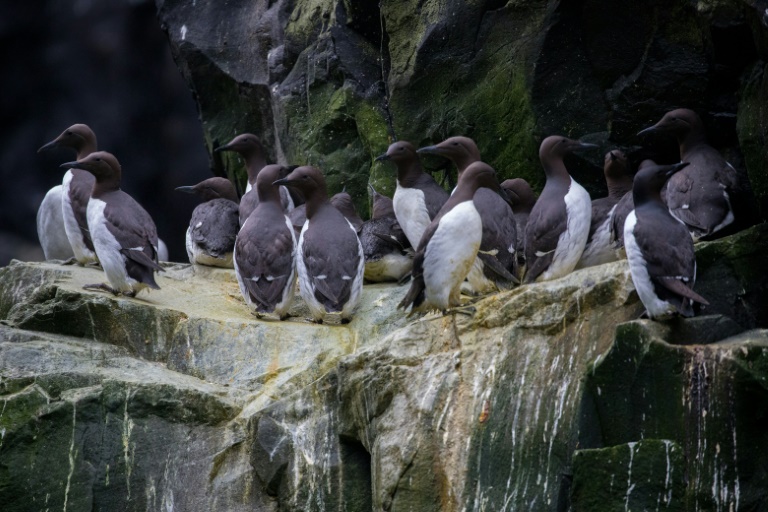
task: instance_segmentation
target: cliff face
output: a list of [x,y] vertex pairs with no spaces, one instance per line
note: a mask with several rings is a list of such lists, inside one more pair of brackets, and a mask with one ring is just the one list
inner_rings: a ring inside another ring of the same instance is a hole
[[0,270],[0,501],[9,512],[34,509],[101,510],[422,510],[602,510],[667,508],[673,510],[753,510],[766,500],[764,415],[768,404],[765,382],[768,366],[766,225],[760,225],[743,233],[697,246],[700,278],[696,288],[713,303],[705,316],[663,324],[636,319],[642,310],[624,261],[583,270],[549,283],[530,285],[478,301],[475,315],[431,315],[409,320],[394,308],[406,289],[392,285],[365,286],[361,307],[349,326],[304,323],[304,304],[297,303],[292,321],[256,321],[241,300],[231,271],[174,264],[158,280],[162,289],[135,300],[81,290],[82,284],[102,280],[101,271],[43,263],[15,263]]
[[[744,200],[738,200],[745,226],[757,217],[747,179],[748,173],[766,219],[766,126],[764,62],[768,55],[768,26],[764,0],[685,0],[638,2],[627,0],[579,0],[566,2],[478,0],[394,0],[363,2],[344,0],[231,0],[223,7],[215,0],[157,0],[159,21],[167,32],[174,56],[197,101],[209,150],[230,140],[235,133],[249,131],[261,136],[273,160],[293,164],[312,164],[323,168],[334,193],[346,185],[361,211],[367,211],[367,182],[388,195],[394,190],[394,170],[372,161],[396,138],[422,145],[435,143],[455,134],[474,137],[484,159],[504,178],[523,177],[539,190],[544,179],[537,156],[539,143],[548,135],[563,134],[599,144],[601,149],[568,161],[570,171],[591,193],[606,195],[601,161],[606,151],[621,146],[635,165],[647,157],[666,164],[680,160],[675,143],[669,140],[639,140],[634,134],[658,120],[669,109],[685,106],[701,113],[712,144],[723,151],[741,174]],[[211,162],[217,173],[244,180],[244,170],[236,156],[214,154]],[[425,161],[441,177],[444,160]]]

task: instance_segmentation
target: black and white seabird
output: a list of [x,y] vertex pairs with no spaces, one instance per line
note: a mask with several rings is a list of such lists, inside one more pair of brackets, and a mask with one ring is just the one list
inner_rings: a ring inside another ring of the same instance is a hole
[[737,177],[735,169],[723,157],[719,152],[707,143],[702,121],[696,113],[689,109],[677,109],[666,113],[658,123],[641,131],[638,135],[656,132],[675,136],[679,144],[681,161],[689,162],[689,166],[672,176],[667,183],[665,197],[667,206],[672,214],[686,224],[693,238],[697,239],[715,233],[735,221],[731,203],[731,194],[737,186]]
[[393,205],[396,217],[411,245],[417,247],[423,233],[426,228],[434,218],[450,195],[428,174],[423,170],[414,146],[407,141],[399,141],[390,145],[386,153],[376,158],[377,161],[391,160],[397,167],[396,189],[393,198]]
[[95,152],[80,160],[63,164],[64,168],[74,168],[86,170],[95,176],[96,180],[87,209],[88,226],[99,261],[111,286],[103,283],[83,286],[84,288],[103,289],[116,295],[120,293],[132,297],[145,288],[159,289],[154,278],[154,271],[164,270],[157,262],[157,251],[158,239],[155,223],[145,209],[128,194],[120,190],[121,168],[117,160],[112,154],[105,152]]
[[[516,255],[517,247],[517,230],[512,208],[498,193],[486,188],[480,188],[476,194],[475,206],[482,220],[483,237],[477,259],[467,277],[471,292],[478,294],[490,293],[519,283],[516,276],[518,272]],[[450,159],[457,168],[459,178],[472,163],[481,161],[480,153],[475,142],[470,138],[456,135],[436,145],[420,148],[417,153],[435,154]],[[499,267],[503,268],[503,272],[498,272]]]
[[227,268],[233,268],[233,252],[235,241],[239,228],[238,214],[239,210],[236,190],[228,179],[221,177],[214,177],[205,180],[193,186],[176,187],[177,191],[197,194],[204,202],[196,207],[193,211],[187,231],[185,244],[190,263]]
[[611,236],[613,215],[620,200],[632,190],[632,177],[629,172],[626,157],[621,150],[612,150],[605,155],[604,168],[604,174],[608,189],[608,197],[596,199],[592,201],[590,229],[586,246],[576,268],[584,268],[614,261],[618,259]]
[[685,168],[689,163],[685,162],[669,166],[648,166],[638,171],[634,179],[633,195],[635,208],[627,218],[624,229],[624,239],[632,280],[650,319],[664,318],[676,313],[689,317],[694,315],[693,302],[708,305],[707,301],[692,290],[695,280],[696,266],[693,242],[685,225],[671,214],[661,199],[661,189],[669,177]]
[[363,223],[360,235],[365,261],[364,278],[370,282],[400,281],[411,271],[413,263],[413,250],[395,216],[392,200],[376,191],[373,186],[369,185],[372,192],[372,218]]
[[274,182],[285,177],[289,169],[280,165],[267,165],[259,172],[254,189],[258,195],[259,203],[246,220],[238,234],[234,252],[234,266],[241,293],[246,303],[259,317],[264,314],[276,314],[282,321],[288,314],[294,294],[296,276],[295,261],[297,243],[293,228],[283,209],[279,188]]
[[[330,199],[330,203],[341,212],[344,216],[353,226],[359,235],[362,227],[363,221],[358,214],[350,196],[345,190],[333,195]],[[288,212],[288,216],[295,231],[297,237],[299,236],[306,220],[306,204],[300,204]]]
[[516,227],[517,242],[516,243],[518,266],[520,270],[525,264],[525,254],[524,250],[525,236],[525,231],[529,217],[537,198],[533,190],[527,181],[521,178],[507,179],[499,185],[506,193],[513,211]]
[[[634,203],[632,189],[624,194],[617,204],[611,216],[611,240],[612,246],[616,254],[617,259],[622,259],[626,257],[624,246],[624,227],[627,217],[634,208]],[[657,166],[655,161],[647,159],[642,161],[638,167],[638,171],[651,166]]]
[[[98,262],[87,224],[87,206],[95,180],[91,173],[78,169],[69,169],[65,174],[57,195],[57,186],[49,191],[38,213],[38,233],[47,259],[66,259],[63,254],[70,254],[80,266]],[[86,124],[76,124],[69,127],[56,138],[40,148],[38,152],[59,148],[74,149],[78,161],[97,150],[97,140],[93,131]],[[65,250],[61,238],[65,239],[70,248]],[[54,245],[52,240],[59,240]]]
[[525,240],[526,269],[525,278],[526,283],[556,279],[570,273],[575,267],[582,255],[589,232],[591,217],[591,201],[588,192],[570,176],[562,159],[572,151],[598,146],[560,136],[549,136],[541,143],[539,155],[546,177],[545,186],[530,215],[526,229]]
[[288,186],[301,192],[306,201],[306,212],[307,218],[299,238],[296,262],[301,297],[306,301],[315,322],[322,323],[325,313],[340,313],[342,323],[348,323],[361,297],[364,268],[364,259],[362,247],[356,231],[349,221],[328,200],[326,181],[321,171],[315,167],[303,166],[291,172],[286,178],[275,181],[275,184]]
[[[266,152],[260,141],[254,134],[245,133],[237,136],[225,145],[217,147],[213,151],[230,151],[237,152],[244,159],[248,178],[244,195],[240,198],[240,210],[239,217],[241,226],[258,204],[258,196],[253,188],[259,172],[267,165]],[[294,209],[294,201],[287,189],[282,188],[280,193],[282,205],[286,212]]]
[[411,306],[411,312],[426,311],[436,309],[445,312],[450,308],[459,306],[461,285],[469,272],[476,258],[482,239],[482,221],[473,199],[479,188],[486,187],[501,193],[494,170],[484,162],[475,162],[469,166],[459,178],[457,187],[435,218],[424,232],[414,259],[411,287],[397,308],[405,309]]

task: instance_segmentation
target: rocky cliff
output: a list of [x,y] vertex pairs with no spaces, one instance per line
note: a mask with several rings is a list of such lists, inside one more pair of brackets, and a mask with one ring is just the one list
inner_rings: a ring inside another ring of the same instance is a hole
[[[768,19],[765,0],[674,0],[670,1],[594,0],[555,1],[539,0],[391,0],[366,2],[350,0],[229,0],[225,6],[214,0],[157,0],[159,21],[168,34],[173,55],[196,99],[209,150],[245,130],[261,136],[273,160],[283,163],[317,165],[325,171],[333,193],[345,186],[357,201],[358,210],[367,211],[366,182],[373,182],[378,190],[390,194],[394,189],[394,170],[372,161],[395,138],[423,146],[456,134],[475,138],[484,160],[496,169],[501,178],[523,177],[539,189],[544,181],[537,155],[539,143],[548,135],[562,134],[598,143],[602,149],[566,162],[576,179],[595,195],[605,195],[602,157],[609,148],[622,147],[635,165],[647,157],[666,164],[680,160],[675,143],[669,140],[640,140],[634,135],[673,108],[690,107],[701,114],[712,145],[724,151],[741,175],[744,199],[737,200],[744,226],[757,217],[747,174],[759,200],[763,219],[768,215],[766,139],[768,81],[764,78],[768,47]],[[215,172],[244,181],[245,171],[236,156],[211,154]],[[437,159],[424,162],[440,177],[446,162]]]
[[366,285],[360,311],[349,325],[313,325],[303,320],[304,306],[299,301],[287,322],[255,320],[241,300],[231,271],[171,264],[157,280],[163,289],[133,300],[80,289],[83,284],[103,279],[100,270],[47,263],[14,263],[0,270],[0,494],[4,511],[55,510],[457,511],[462,510],[606,511],[625,510],[761,510],[768,498],[765,472],[768,352],[766,224],[697,248],[700,292],[712,302],[704,317],[660,323],[637,319],[642,310],[624,261],[578,271],[560,280],[525,286],[478,301],[474,315],[432,315],[408,319],[394,307],[406,289],[393,285]]

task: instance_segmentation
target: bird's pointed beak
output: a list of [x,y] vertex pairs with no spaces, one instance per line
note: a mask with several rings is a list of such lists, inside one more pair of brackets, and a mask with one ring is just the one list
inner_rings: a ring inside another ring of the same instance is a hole
[[73,161],[71,162],[67,162],[60,165],[61,168],[72,169],[77,169],[82,168],[78,161]]
[[610,159],[613,162],[617,160],[618,158],[614,153],[612,150],[610,153],[609,151]]
[[669,170],[668,170],[666,174],[668,179],[670,177],[681,170],[689,165],[689,162],[681,162],[676,164]]
[[417,149],[417,153],[422,154],[435,154],[440,155],[441,153],[441,148],[440,148],[436,145],[431,145],[433,146],[428,146]]
[[597,148],[600,147],[596,144],[583,142],[579,141],[579,145],[578,150],[591,149]]
[[59,143],[58,139],[49,142],[44,145],[37,150],[38,153],[40,153],[48,150],[53,149],[58,147]]
[[655,133],[657,131],[657,127],[658,126],[654,125],[644,129],[637,133],[638,138],[639,137],[647,135],[651,133]]
[[179,186],[181,187],[176,187],[175,190],[178,191],[186,193],[195,193],[195,189],[194,186]]
[[273,182],[273,185],[278,185],[289,186],[293,184],[293,180],[289,180],[288,178],[283,178]]
[[221,146],[220,146],[213,149],[214,152],[220,152],[227,151],[231,149],[231,145],[230,144],[226,144]]
[[390,157],[388,154],[384,153],[385,154],[380,155],[375,158],[375,161],[378,162],[386,161],[390,159]]

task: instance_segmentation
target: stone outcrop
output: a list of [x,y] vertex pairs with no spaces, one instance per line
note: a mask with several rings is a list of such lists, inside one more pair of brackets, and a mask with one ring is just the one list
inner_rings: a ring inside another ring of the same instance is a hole
[[373,510],[630,510],[660,507],[676,510],[749,510],[768,499],[761,463],[766,448],[762,428],[768,348],[766,312],[766,224],[733,236],[697,245],[700,278],[696,289],[713,302],[704,317],[661,323],[637,319],[642,310],[624,261],[575,272],[560,280],[521,287],[476,301],[474,314],[408,318],[394,308],[406,289],[393,285],[365,285],[360,311],[349,325],[315,325],[304,321],[305,307],[299,300],[289,322],[258,320],[249,314],[231,271],[170,264],[157,280],[163,289],[133,300],[80,289],[104,277],[98,269],[16,262],[0,271],[0,501],[9,512],[34,509],[101,510],[272,510],[276,511]]

